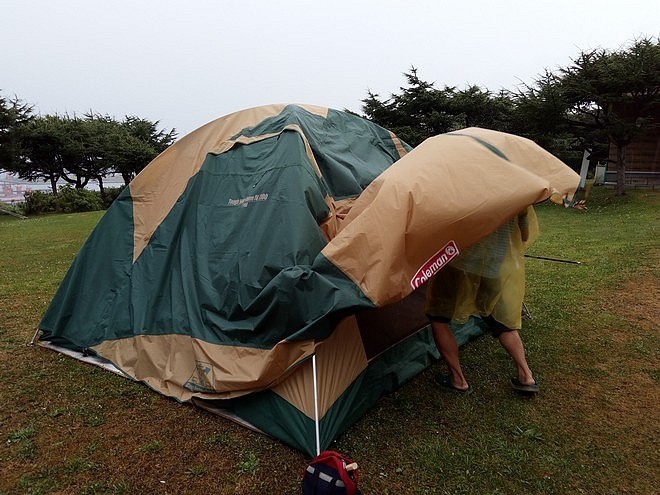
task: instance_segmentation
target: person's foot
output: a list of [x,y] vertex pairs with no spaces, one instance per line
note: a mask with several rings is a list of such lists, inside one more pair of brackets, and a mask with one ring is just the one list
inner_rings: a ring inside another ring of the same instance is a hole
[[532,378],[533,382],[529,383],[525,383],[521,381],[518,377],[513,377],[511,380],[512,387],[515,391],[527,394],[534,394],[538,393],[540,389],[537,380],[534,378]]
[[435,375],[435,380],[438,385],[442,388],[451,391],[466,394],[472,393],[472,388],[469,384],[465,387],[461,387],[457,386],[452,383],[450,374],[438,373],[440,374]]

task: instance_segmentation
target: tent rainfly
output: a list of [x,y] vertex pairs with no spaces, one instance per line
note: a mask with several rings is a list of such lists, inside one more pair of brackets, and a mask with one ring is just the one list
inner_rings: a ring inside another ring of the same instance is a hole
[[[95,363],[142,382],[160,393],[237,419],[311,455],[327,447],[337,435],[358,419],[382,394],[397,388],[439,358],[423,311],[424,283],[456,254],[486,235],[527,206],[550,199],[560,202],[571,199],[580,177],[562,162],[527,139],[474,127],[430,138],[413,150],[390,132],[362,118],[341,111],[309,105],[269,105],[234,113],[216,120],[183,137],[152,161],[130,184],[107,211],[78,254],[39,325],[40,344]],[[466,339],[470,329],[465,327],[461,338]]]

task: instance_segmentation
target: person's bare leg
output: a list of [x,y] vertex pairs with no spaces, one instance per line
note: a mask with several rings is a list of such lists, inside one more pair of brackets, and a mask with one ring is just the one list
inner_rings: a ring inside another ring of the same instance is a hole
[[458,344],[448,324],[437,322],[432,322],[433,335],[435,343],[441,355],[449,370],[451,383],[455,387],[462,390],[467,390],[469,386],[463,374],[460,362]]
[[513,330],[500,333],[498,338],[500,343],[513,360],[517,370],[518,378],[521,384],[530,385],[536,383],[533,374],[528,365],[525,355],[525,351],[523,343],[518,331]]

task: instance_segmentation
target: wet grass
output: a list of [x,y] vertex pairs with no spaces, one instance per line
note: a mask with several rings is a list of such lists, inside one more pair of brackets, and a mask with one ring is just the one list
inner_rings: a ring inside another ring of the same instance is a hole
[[[660,272],[658,235],[660,194],[638,191],[617,199],[607,190],[595,189],[585,212],[541,204],[537,209],[543,233],[529,254],[582,262],[578,265],[527,259],[527,303],[533,319],[526,320],[522,331],[531,364],[539,379],[543,392],[531,400],[513,394],[509,387],[512,365],[500,347],[488,337],[471,342],[462,349],[463,366],[475,390],[469,397],[441,392],[431,381],[439,363],[378,403],[330,447],[358,460],[364,494],[656,494],[660,470],[659,358]],[[162,397],[146,387],[47,350],[25,346],[75,255],[102,214],[93,213],[20,219],[0,216],[0,463],[0,494],[124,494],[141,493],[298,494],[306,457],[272,439],[192,407]]]

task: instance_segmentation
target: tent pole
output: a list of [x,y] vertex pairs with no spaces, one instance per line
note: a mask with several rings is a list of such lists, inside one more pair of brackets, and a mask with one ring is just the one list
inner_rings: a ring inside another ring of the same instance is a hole
[[545,257],[529,255],[524,253],[524,257],[543,260],[573,264],[579,265],[583,264],[581,262],[577,261],[568,260],[560,259]]
[[314,402],[315,426],[316,448],[316,455],[318,456],[320,453],[320,439],[319,424],[318,401],[317,376],[316,359],[316,354],[312,354],[312,359],[313,386]]

